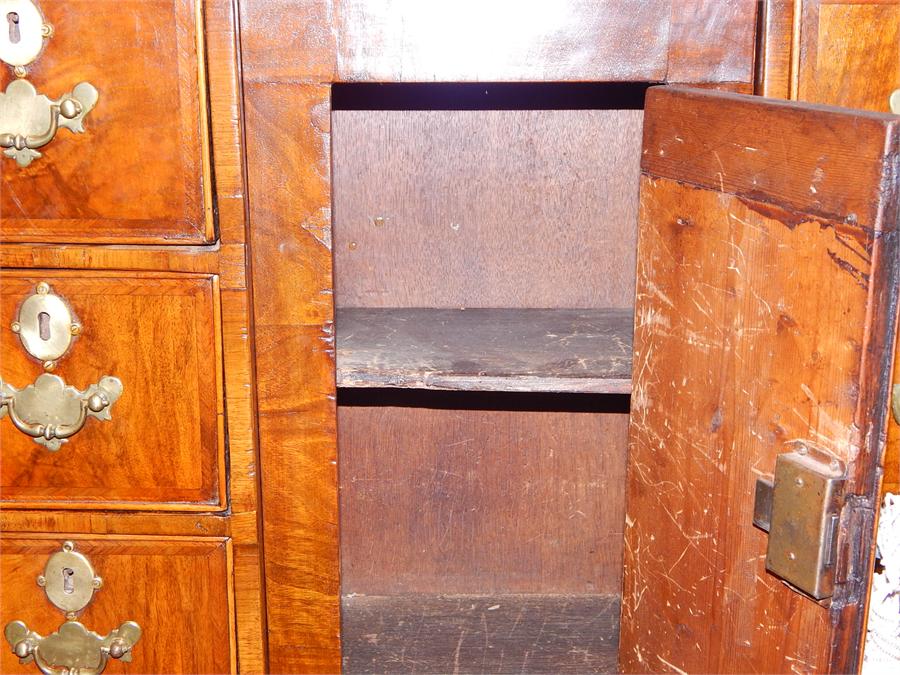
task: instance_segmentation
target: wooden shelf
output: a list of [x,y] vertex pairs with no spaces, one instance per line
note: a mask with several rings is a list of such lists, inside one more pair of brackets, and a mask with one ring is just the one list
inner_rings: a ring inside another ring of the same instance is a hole
[[424,595],[370,596],[353,594],[342,597],[343,627],[342,631],[344,672],[353,675],[381,673],[617,673],[617,652],[619,629],[619,597],[609,595]]
[[337,386],[355,388],[399,388],[510,392],[631,393],[632,311],[624,309],[523,309],[339,308],[336,313],[337,347]]

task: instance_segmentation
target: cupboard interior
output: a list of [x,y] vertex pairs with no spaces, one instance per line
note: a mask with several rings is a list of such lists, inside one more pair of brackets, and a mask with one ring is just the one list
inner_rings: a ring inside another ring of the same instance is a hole
[[333,91],[332,159],[344,668],[349,672],[614,672],[618,637],[639,171],[644,85],[341,85]]

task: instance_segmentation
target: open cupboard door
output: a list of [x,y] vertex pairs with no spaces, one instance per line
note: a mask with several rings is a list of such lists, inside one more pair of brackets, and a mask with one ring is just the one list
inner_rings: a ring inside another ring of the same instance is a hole
[[900,117],[673,87],[651,89],[647,97],[643,145],[620,658],[624,672],[730,673],[849,672],[859,668],[867,593],[873,567],[873,536],[888,404],[898,291],[898,183],[900,167]]

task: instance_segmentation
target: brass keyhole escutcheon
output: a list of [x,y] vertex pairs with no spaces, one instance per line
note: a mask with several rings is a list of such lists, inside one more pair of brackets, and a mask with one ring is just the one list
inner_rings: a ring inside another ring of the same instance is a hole
[[3,16],[6,24],[0,32],[0,59],[15,69],[18,76],[24,75],[24,68],[33,62],[41,52],[44,39],[50,35],[50,26],[46,24],[36,5],[30,0],[0,0],[0,16]]
[[12,331],[17,333],[24,348],[32,357],[42,362],[46,370],[52,370],[57,362],[70,348],[74,338],[81,333],[82,328],[65,301],[53,293],[49,283],[41,282],[36,285],[34,294],[25,299],[19,309],[16,319],[11,326]]
[[102,579],[94,573],[93,567],[84,555],[75,551],[73,542],[65,541],[61,550],[51,556],[46,565],[44,573],[37,578],[38,585],[44,588],[45,593],[52,604],[65,613],[72,615],[82,610],[91,602],[94,592],[102,586]]

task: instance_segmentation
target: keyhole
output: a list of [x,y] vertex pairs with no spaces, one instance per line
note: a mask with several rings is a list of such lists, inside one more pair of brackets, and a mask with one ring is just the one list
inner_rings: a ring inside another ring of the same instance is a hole
[[12,44],[20,43],[21,37],[19,26],[19,15],[15,12],[9,12],[6,17],[9,25],[9,39]]
[[66,594],[73,594],[75,590],[74,585],[74,580],[73,578],[75,573],[73,569],[65,567],[61,570],[63,577],[63,592]]
[[39,336],[43,341],[47,341],[51,338],[50,331],[50,315],[46,312],[39,312],[38,317]]

